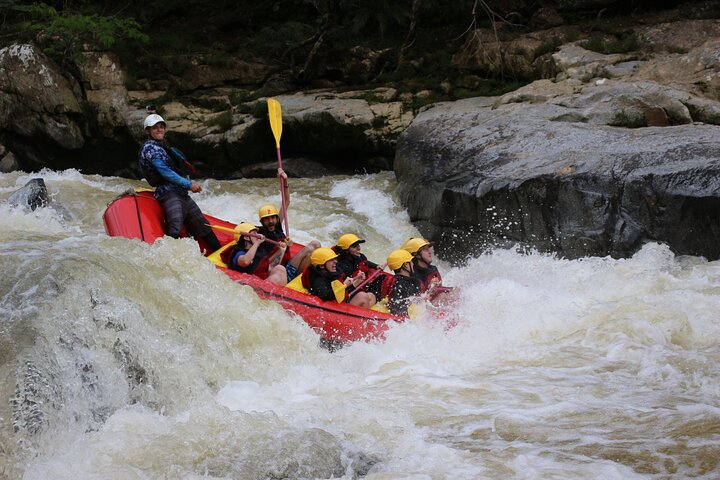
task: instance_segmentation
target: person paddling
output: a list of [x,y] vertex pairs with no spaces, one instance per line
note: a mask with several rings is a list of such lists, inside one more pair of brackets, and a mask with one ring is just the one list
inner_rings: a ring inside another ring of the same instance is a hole
[[235,229],[240,233],[240,237],[229,256],[228,266],[233,270],[252,274],[276,284],[281,285],[287,285],[287,275],[286,268],[280,264],[287,247],[284,243],[280,242],[272,255],[268,256],[263,256],[258,254],[258,250],[265,240],[261,234],[257,234],[259,228],[254,225],[247,223],[241,223]]
[[387,258],[387,265],[394,273],[394,280],[391,284],[389,291],[389,297],[388,308],[390,312],[395,315],[407,316],[409,307],[413,302],[413,300],[419,299],[421,292],[421,283],[419,279],[413,276],[414,270],[412,255],[406,249],[397,249],[390,253]]
[[337,254],[331,248],[321,247],[314,250],[311,255],[311,265],[304,270],[302,274],[303,283],[312,295],[316,296],[325,301],[332,300],[348,303],[366,308],[372,307],[376,302],[375,296],[368,292],[359,292],[350,297],[349,293],[366,278],[363,273],[353,277],[346,277],[337,271]]
[[[363,254],[361,244],[366,241],[351,233],[346,233],[341,236],[333,249],[338,255],[337,271],[347,277],[354,277],[361,273],[367,277],[379,268],[378,264],[372,262]],[[381,273],[367,284],[364,289],[374,294],[376,298],[380,298],[381,286],[383,279],[383,274]]]
[[183,225],[196,240],[202,240],[211,252],[220,249],[221,245],[216,236],[209,226],[199,207],[189,195],[188,190],[194,193],[199,193],[202,189],[200,184],[189,179],[189,173],[182,160],[165,143],[166,123],[162,117],[155,113],[151,113],[144,121],[144,128],[148,138],[139,151],[138,159],[141,170],[150,184],[155,187],[154,197],[158,200],[163,210],[165,222],[165,234],[171,237],[180,238]]
[[[278,210],[273,204],[265,204],[259,208],[259,220],[261,224],[258,233],[262,234],[264,237],[277,242],[284,242],[288,247],[282,259],[281,265],[284,265],[287,271],[287,281],[291,281],[310,264],[310,256],[315,249],[321,246],[317,240],[312,240],[293,256],[290,255],[290,248],[293,244],[292,240],[288,237],[284,233]],[[286,173],[280,168],[278,170],[278,176],[283,179],[283,187],[285,190],[286,208],[290,201],[289,190]],[[275,246],[266,242],[259,247],[260,256],[265,256],[270,255],[275,248]]]
[[435,304],[443,303],[451,300],[451,288],[442,286],[442,277],[437,267],[432,265],[433,257],[433,253],[432,249],[433,243],[421,237],[411,237],[401,247],[413,256],[413,263],[414,271],[413,276],[419,279],[421,283],[421,293],[427,292],[428,298]]

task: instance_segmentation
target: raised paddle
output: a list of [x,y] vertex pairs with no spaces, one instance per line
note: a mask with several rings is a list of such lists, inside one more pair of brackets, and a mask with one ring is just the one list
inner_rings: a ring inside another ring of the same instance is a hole
[[385,264],[378,266],[376,270],[370,275],[350,293],[348,299],[352,298],[352,296],[358,292],[367,284],[379,276],[387,266],[387,262]]
[[[278,168],[282,170],[282,161],[280,147],[280,140],[282,133],[282,116],[280,103],[275,98],[268,98],[267,102],[270,125],[276,142],[276,148],[278,163]],[[285,193],[285,179],[280,176],[280,187],[282,202],[281,208],[283,217],[285,232],[286,236],[290,237],[287,215],[287,199]]]
[[276,245],[280,244],[277,241],[267,238],[262,235],[256,233],[248,232],[241,232],[235,229],[218,225],[205,224],[206,225],[219,230],[228,232],[233,233],[238,236],[246,236],[256,238],[263,238],[265,242],[267,242]]

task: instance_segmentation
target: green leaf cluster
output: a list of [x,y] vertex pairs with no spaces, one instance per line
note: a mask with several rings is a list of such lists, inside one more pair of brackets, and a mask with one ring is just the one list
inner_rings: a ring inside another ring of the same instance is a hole
[[28,28],[37,32],[42,44],[47,47],[48,52],[64,55],[77,60],[80,54],[81,49],[87,45],[110,49],[116,46],[118,42],[130,41],[145,44],[149,43],[149,37],[141,31],[139,23],[133,19],[112,16],[88,15],[77,13],[60,14],[53,8],[43,3],[35,5],[31,11],[34,21],[28,24]]
[[149,36],[143,32],[141,24],[132,17],[116,15],[105,15],[94,13],[81,2],[71,8],[68,1],[61,10],[45,3],[35,3],[28,5],[10,0],[3,0],[0,4],[0,13],[4,13],[7,21],[8,13],[19,21],[12,24],[3,24],[3,30],[14,29],[19,39],[33,40],[49,55],[63,62],[81,62],[83,58],[81,52],[88,49],[96,49],[115,50],[149,43]]

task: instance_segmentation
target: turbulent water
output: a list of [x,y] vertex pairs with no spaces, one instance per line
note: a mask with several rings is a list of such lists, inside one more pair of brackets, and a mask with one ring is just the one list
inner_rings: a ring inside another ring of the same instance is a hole
[[[458,324],[447,332],[428,316],[392,328],[384,343],[357,343],[332,353],[320,347],[317,335],[296,317],[229,280],[201,256],[194,241],[162,239],[153,245],[105,235],[101,218],[106,204],[122,191],[142,184],[123,179],[88,176],[72,171],[0,174],[0,479],[282,479],[317,478],[414,479],[645,479],[720,478],[720,263],[673,255],[665,245],[648,245],[631,259],[590,258],[568,261],[545,255],[499,251],[473,259],[460,269],[439,262],[446,284],[462,287],[453,314]],[[354,232],[367,239],[363,251],[379,263],[387,253],[416,232],[394,194],[394,176],[387,174],[291,181],[290,231],[297,242],[316,239],[329,246],[341,233]],[[271,180],[205,181],[203,193],[194,196],[204,211],[231,221],[255,221],[257,207],[268,200],[279,202],[277,182]],[[7,204],[9,195],[35,176],[44,178],[52,199],[51,206],[30,212]]]

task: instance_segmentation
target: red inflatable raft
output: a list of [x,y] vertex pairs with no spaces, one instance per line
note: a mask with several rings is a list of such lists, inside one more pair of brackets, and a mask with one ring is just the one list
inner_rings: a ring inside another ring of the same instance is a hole
[[[252,275],[239,272],[218,266],[218,268],[236,282],[253,288],[260,298],[276,301],[285,309],[296,313],[328,343],[335,344],[361,340],[379,339],[389,327],[389,322],[401,322],[407,318],[333,301],[323,301],[314,296],[271,283]],[[106,234],[132,239],[137,238],[150,244],[164,235],[162,209],[153,196],[152,191],[140,190],[141,191],[124,193],[109,204],[103,216]],[[222,246],[234,241],[234,234],[221,231],[215,231]],[[205,214],[209,224],[224,226],[233,229],[235,224]],[[290,249],[293,254],[303,247],[295,243]],[[201,243],[201,249],[206,250],[206,246]]]

